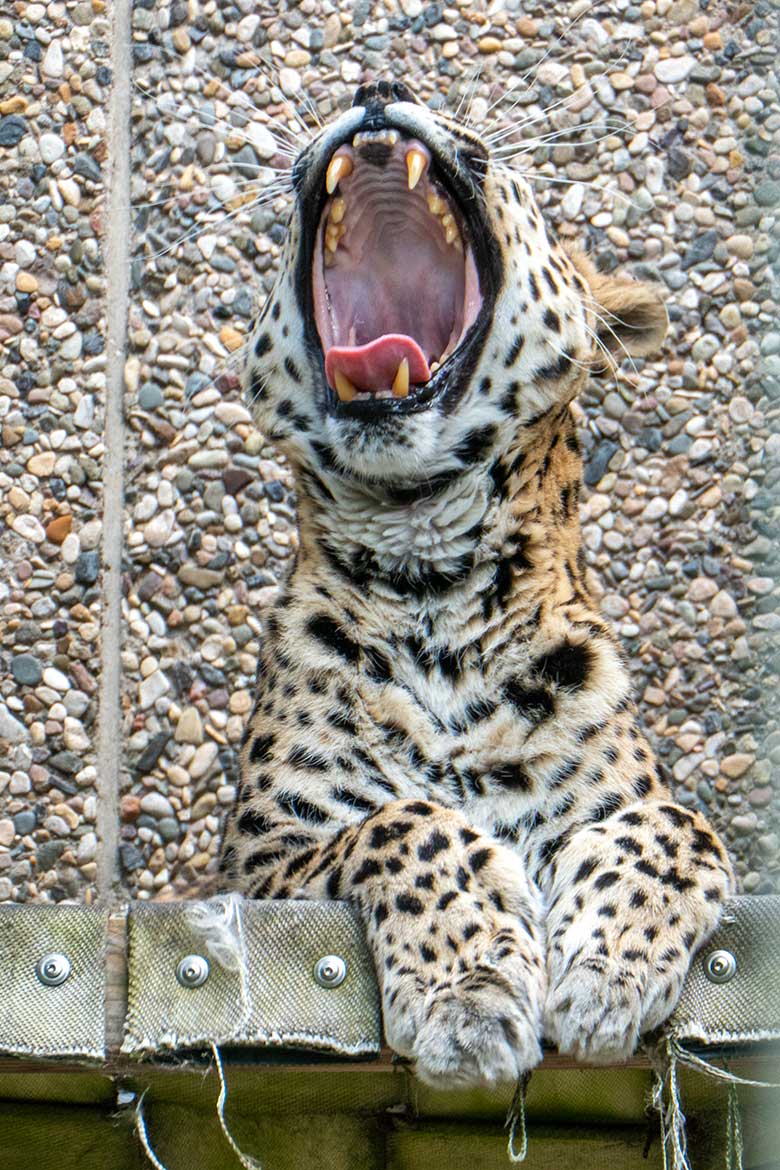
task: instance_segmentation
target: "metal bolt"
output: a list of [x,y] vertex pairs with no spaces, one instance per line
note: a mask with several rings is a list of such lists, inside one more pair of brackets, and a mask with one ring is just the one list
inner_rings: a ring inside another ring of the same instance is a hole
[[320,959],[315,966],[314,975],[317,982],[325,988],[333,988],[338,986],[345,980],[347,973],[347,965],[344,959],[339,956],[329,955]]
[[184,987],[189,989],[198,987],[205,983],[209,975],[209,963],[205,957],[195,954],[189,954],[180,960],[176,969],[176,976],[179,983]]
[[711,953],[704,961],[704,969],[706,977],[714,983],[725,983],[730,981],[735,975],[737,971],[737,962],[735,957],[729,950],[721,949]]
[[72,970],[71,962],[65,954],[55,952],[44,955],[36,965],[36,976],[41,983],[46,986],[58,986],[64,983],[70,975]]

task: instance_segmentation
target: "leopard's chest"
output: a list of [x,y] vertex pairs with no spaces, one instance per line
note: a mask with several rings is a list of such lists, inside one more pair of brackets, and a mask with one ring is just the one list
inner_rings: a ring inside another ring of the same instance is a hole
[[510,681],[518,679],[518,655],[511,661],[486,662],[475,652],[465,651],[457,656],[431,647],[423,648],[412,660],[395,660],[392,679],[379,686],[365,679],[360,686],[364,736],[375,759],[387,774],[400,778],[405,776],[430,798],[449,805],[484,809],[477,819],[495,823],[497,815],[517,818],[527,811],[536,797],[522,763],[534,722],[518,713],[507,693]]

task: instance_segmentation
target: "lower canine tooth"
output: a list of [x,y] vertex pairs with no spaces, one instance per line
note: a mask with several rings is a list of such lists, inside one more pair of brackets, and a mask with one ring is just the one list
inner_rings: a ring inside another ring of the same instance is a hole
[[340,400],[344,402],[350,402],[357,396],[358,390],[345,375],[338,370],[334,370],[334,375],[337,394]]
[[407,396],[409,391],[409,364],[408,359],[404,358],[400,363],[394,380],[392,386],[392,392],[395,397],[403,398]]

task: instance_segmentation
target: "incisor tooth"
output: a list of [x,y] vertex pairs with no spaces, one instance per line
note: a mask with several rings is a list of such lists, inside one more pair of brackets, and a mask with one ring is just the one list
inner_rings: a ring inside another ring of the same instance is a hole
[[358,390],[344,374],[338,370],[334,370],[334,378],[336,385],[336,389],[339,399],[344,402],[350,402],[356,397]]
[[332,159],[327,169],[326,178],[326,187],[328,194],[333,194],[340,180],[348,176],[354,168],[352,161],[347,155],[339,155]]
[[408,189],[413,190],[416,186],[427,164],[426,156],[418,148],[412,147],[406,153],[405,159],[408,175]]
[[409,391],[409,364],[408,359],[404,358],[400,363],[394,380],[392,386],[392,392],[395,397],[403,398],[407,396]]

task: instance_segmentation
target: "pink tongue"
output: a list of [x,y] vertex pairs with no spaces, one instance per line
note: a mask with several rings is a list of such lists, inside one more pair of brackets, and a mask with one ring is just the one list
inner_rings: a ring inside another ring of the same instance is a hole
[[430,369],[418,344],[410,336],[398,334],[386,334],[367,344],[357,347],[335,346],[328,350],[325,360],[326,375],[330,385],[335,388],[335,371],[337,370],[346,376],[359,391],[372,391],[387,390],[391,388],[401,361],[406,358],[409,364],[409,380],[411,384],[426,382],[430,376]]

